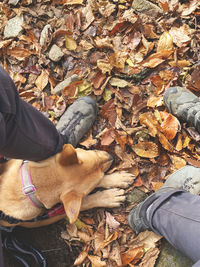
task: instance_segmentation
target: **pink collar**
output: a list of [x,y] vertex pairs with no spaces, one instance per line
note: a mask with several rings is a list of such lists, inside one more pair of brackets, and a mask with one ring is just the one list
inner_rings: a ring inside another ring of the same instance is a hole
[[23,161],[22,165],[21,166],[21,179],[23,188],[22,189],[23,193],[28,197],[33,206],[37,207],[38,208],[45,208],[45,207],[38,199],[35,195],[36,189],[34,185],[32,183],[31,177],[28,168],[28,161]]

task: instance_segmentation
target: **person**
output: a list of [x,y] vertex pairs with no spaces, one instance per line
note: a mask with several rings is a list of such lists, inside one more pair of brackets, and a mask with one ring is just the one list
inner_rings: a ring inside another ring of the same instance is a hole
[[[56,154],[61,151],[64,144],[69,143],[76,147],[80,140],[89,130],[92,126],[96,118],[98,110],[97,104],[91,97],[87,96],[77,99],[65,112],[60,119],[56,127],[55,127],[53,123],[40,112],[31,105],[20,98],[16,87],[13,81],[5,70],[0,66],[0,151],[0,155],[7,158],[37,161],[43,160]],[[23,266],[29,266],[23,255],[21,257],[19,252],[25,251],[31,255],[33,255],[35,262],[34,266],[46,266],[45,260],[35,248],[29,247],[29,251],[27,252],[27,248],[23,242],[18,242],[16,246],[15,234],[6,233],[14,229],[0,226],[0,267],[3,267],[3,259],[1,233],[2,230],[5,235],[3,242],[5,248],[12,251],[13,254]],[[26,249],[24,250],[24,245]]]
[[[128,221],[130,226],[137,234],[145,230],[151,230],[156,233],[165,237],[173,246],[191,259],[194,263],[193,267],[200,267],[200,195],[200,168],[187,165],[169,176],[164,184],[161,188],[131,210],[128,216]],[[179,118],[189,123],[199,131],[200,131],[200,123],[198,119],[200,110],[200,99],[184,87],[170,87],[164,95],[164,101],[170,112],[171,112]]]
[[78,99],[67,109],[60,119],[56,128],[53,123],[40,112],[31,105],[20,98],[14,83],[8,74],[0,66],[0,126],[1,124],[0,133],[0,155],[9,158],[22,159],[34,161],[40,161],[52,156],[61,151],[64,144],[69,143],[76,147],[80,140],[89,130],[92,126],[96,118],[98,109],[95,101],[91,97],[87,96]]

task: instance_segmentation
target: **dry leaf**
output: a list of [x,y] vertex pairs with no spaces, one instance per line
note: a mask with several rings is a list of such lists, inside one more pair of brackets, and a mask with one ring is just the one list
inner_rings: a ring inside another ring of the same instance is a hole
[[113,229],[117,229],[120,225],[121,224],[117,221],[116,220],[109,212],[106,212],[106,222],[109,227],[109,228]]
[[26,49],[17,47],[16,47],[9,49],[7,47],[7,54],[13,57],[14,57],[19,60],[23,60],[28,57],[32,54],[36,54],[35,53],[34,51],[30,51]]
[[186,25],[184,23],[184,25],[178,28],[179,27],[172,27],[169,32],[173,39],[173,42],[179,47],[186,46],[187,44],[191,39],[191,37]]
[[106,261],[102,261],[100,257],[98,256],[88,255],[88,257],[92,264],[92,267],[106,267],[107,265]]
[[65,46],[68,50],[73,51],[75,51],[77,49],[77,45],[76,42],[71,35],[66,35],[65,40]]
[[158,248],[152,248],[148,250],[145,254],[143,258],[141,264],[140,262],[139,267],[154,267],[155,265],[156,259],[157,259],[160,252]]
[[135,153],[141,157],[150,158],[154,158],[158,156],[159,156],[159,150],[157,144],[156,144],[152,142],[147,142],[143,141],[145,142],[140,142],[137,144],[133,145],[133,147],[132,148]]
[[121,255],[122,259],[123,266],[125,266],[133,261],[135,262],[133,263],[137,263],[140,259],[144,253],[144,248],[143,246],[139,246],[136,248],[131,248],[127,251]]
[[48,84],[49,74],[46,70],[42,70],[41,74],[40,75],[36,80],[35,83],[38,89],[42,91],[47,85]]
[[143,66],[145,67],[154,68],[165,61],[168,58],[173,54],[173,50],[171,49],[167,50],[160,50],[159,52],[155,53],[150,56],[145,60],[142,63]]
[[75,266],[77,266],[83,263],[84,259],[85,260],[88,255],[88,253],[86,251],[82,251],[76,259],[74,263]]
[[162,131],[168,140],[172,140],[176,135],[180,127],[180,124],[177,118],[171,114],[170,114],[166,112],[160,112],[161,117],[162,121],[161,125]]
[[172,50],[173,48],[173,39],[169,32],[165,31],[161,36],[158,42],[157,48],[157,52],[164,50]]

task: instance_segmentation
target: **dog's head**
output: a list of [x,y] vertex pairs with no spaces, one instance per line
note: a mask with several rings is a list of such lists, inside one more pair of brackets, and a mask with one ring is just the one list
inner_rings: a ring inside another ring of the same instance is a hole
[[60,197],[61,200],[64,205],[65,210],[70,222],[73,223],[77,218],[80,211],[82,201],[83,197],[92,191],[99,183],[104,176],[104,172],[108,170],[112,163],[113,159],[111,155],[106,152],[102,151],[92,150],[75,149],[72,145],[68,144],[64,146],[62,152],[56,155],[57,168],[57,172],[62,181],[62,191]]

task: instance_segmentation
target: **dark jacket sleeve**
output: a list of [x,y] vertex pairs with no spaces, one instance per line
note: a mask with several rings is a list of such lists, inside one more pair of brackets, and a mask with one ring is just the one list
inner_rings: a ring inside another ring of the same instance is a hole
[[5,123],[4,118],[1,112],[0,113],[0,155],[1,153],[1,147],[2,149],[5,145],[6,141],[6,134]]

